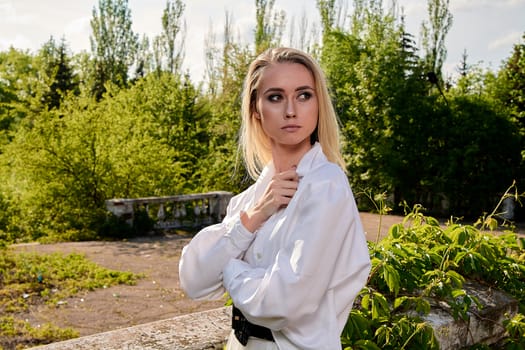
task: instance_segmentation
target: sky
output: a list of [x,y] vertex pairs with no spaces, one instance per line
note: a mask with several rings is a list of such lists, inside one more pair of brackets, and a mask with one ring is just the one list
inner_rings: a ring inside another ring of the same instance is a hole
[[[503,60],[510,57],[514,44],[523,43],[522,37],[525,32],[525,0],[450,0],[449,8],[453,16],[453,24],[446,38],[447,59],[443,68],[446,75],[453,77],[466,49],[468,63],[476,64],[485,69],[498,70]],[[52,35],[57,41],[64,38],[72,52],[90,51],[89,39],[91,32],[90,21],[94,7],[98,6],[98,0],[0,0],[0,51],[5,51],[12,47],[36,52]],[[204,74],[204,41],[210,31],[221,37],[226,11],[232,16],[234,27],[244,44],[253,42],[253,30],[255,26],[255,0],[182,0],[185,4],[184,18],[187,26],[184,66],[194,81],[202,81]],[[141,36],[145,34],[151,39],[161,33],[161,16],[167,0],[128,0],[133,23],[133,30]],[[310,23],[318,22],[318,16],[315,0],[275,0],[276,8],[284,10],[289,24],[294,17],[296,24],[305,14]],[[405,16],[408,31],[413,34],[418,42],[421,24],[427,17],[426,0],[397,0],[398,4]],[[387,8],[392,0],[385,0]],[[288,37],[285,33],[284,42],[287,43]]]

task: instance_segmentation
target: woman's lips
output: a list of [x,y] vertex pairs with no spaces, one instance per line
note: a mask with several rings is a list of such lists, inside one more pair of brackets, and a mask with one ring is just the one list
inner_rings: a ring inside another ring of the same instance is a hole
[[282,127],[282,130],[292,132],[297,130],[301,128],[299,125],[287,125]]

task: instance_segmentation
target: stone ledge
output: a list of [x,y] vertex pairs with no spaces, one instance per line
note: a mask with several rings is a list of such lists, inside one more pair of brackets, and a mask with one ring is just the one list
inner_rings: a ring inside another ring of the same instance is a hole
[[[189,350],[222,349],[231,330],[231,307],[224,307],[216,309],[177,317],[127,328],[92,335],[38,347],[33,349],[46,350],[155,350],[180,349]],[[446,305],[435,305],[429,314],[422,317],[430,323],[439,342],[441,350],[456,350],[476,344],[493,344],[505,337],[505,331],[502,326],[502,322],[507,314],[515,314],[518,310],[518,304],[516,300],[502,292],[484,287],[483,285],[471,282],[465,282],[464,287],[468,294],[477,297],[483,309],[478,311],[474,306],[469,313],[470,317],[468,321],[455,321],[447,310]]]
[[33,349],[44,350],[149,350],[172,349],[197,350],[210,349],[222,349],[231,330],[231,307],[222,308],[191,314],[131,327],[91,335],[37,347]]
[[422,318],[432,325],[435,334],[440,344],[440,350],[454,350],[469,347],[475,344],[494,344],[505,337],[506,332],[503,326],[503,322],[507,317],[507,315],[515,315],[518,311],[518,304],[517,300],[500,291],[489,288],[481,284],[470,281],[465,281],[463,288],[468,294],[477,298],[483,309],[479,310],[475,306],[471,306],[469,312],[469,319],[465,321],[461,320],[455,321],[448,310],[448,306],[440,305],[432,308],[431,312]]

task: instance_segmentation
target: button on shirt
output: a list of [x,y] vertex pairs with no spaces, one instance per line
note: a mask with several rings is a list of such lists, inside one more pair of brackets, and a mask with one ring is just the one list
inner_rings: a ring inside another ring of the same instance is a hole
[[223,222],[206,228],[199,232],[183,250],[179,267],[181,285],[189,297],[196,299],[221,298],[226,290],[235,304],[250,322],[270,328],[279,349],[326,349],[341,350],[340,337],[356,295],[364,287],[370,271],[370,262],[366,239],[352,192],[345,174],[339,166],[328,161],[322,151],[320,144],[316,143],[309,152],[304,155],[297,168],[300,179],[297,191],[287,207],[276,212],[254,233],[249,232],[240,222],[240,213],[252,207],[262,195],[275,173],[275,169],[271,163],[265,167],[256,182],[244,192],[231,199]]

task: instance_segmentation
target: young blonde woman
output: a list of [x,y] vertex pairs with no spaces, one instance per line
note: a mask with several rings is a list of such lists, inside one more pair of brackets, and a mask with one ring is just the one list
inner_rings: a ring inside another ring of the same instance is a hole
[[370,263],[366,241],[353,195],[344,171],[345,166],[340,151],[338,122],[331,103],[323,73],[315,61],[306,53],[290,48],[269,49],[254,60],[248,70],[242,104],[242,125],[240,143],[247,169],[256,182],[245,191],[232,198],[223,222],[206,228],[199,232],[183,250],[179,270],[182,287],[192,299],[221,298],[226,290],[233,301],[232,331],[226,349],[320,349],[341,350],[340,336],[355,298],[366,282],[370,269]]

